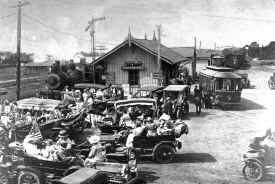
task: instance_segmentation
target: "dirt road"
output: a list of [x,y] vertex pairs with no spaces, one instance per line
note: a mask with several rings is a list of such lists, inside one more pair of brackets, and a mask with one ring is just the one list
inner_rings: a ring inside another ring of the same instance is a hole
[[[241,161],[242,155],[246,150],[250,139],[257,135],[264,133],[267,127],[274,124],[275,106],[275,92],[267,88],[267,80],[272,71],[272,67],[252,67],[249,71],[249,75],[252,85],[255,85],[255,89],[247,89],[242,92],[242,103],[240,110],[232,111],[224,111],[216,109],[206,110],[199,116],[192,112],[186,121],[191,129],[189,135],[182,137],[183,147],[178,153],[174,163],[161,165],[148,161],[141,162],[140,166],[141,173],[150,183],[173,184],[180,184],[184,183],[189,184],[206,184],[227,184],[232,183],[236,184],[249,183],[243,177],[241,171]],[[275,182],[275,176],[267,178],[265,181],[259,183],[270,184]]]

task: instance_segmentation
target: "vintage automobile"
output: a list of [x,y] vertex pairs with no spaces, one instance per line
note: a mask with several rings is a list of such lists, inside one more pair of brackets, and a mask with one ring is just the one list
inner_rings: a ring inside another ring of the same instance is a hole
[[[189,131],[188,126],[183,122],[181,122],[177,124],[176,123],[174,128],[171,133],[163,135],[148,136],[147,133],[148,129],[145,128],[143,132],[139,135],[135,136],[133,140],[133,149],[135,152],[137,159],[144,157],[150,157],[155,161],[162,164],[171,162],[173,159],[177,150],[181,149],[182,145],[182,143],[177,139],[179,138],[184,134],[188,135]],[[125,145],[128,137],[131,131],[127,130],[125,132],[125,130],[118,133],[117,141],[122,145]],[[177,131],[175,127],[179,127],[177,129]]]
[[199,84],[202,88],[203,95],[204,94],[206,94],[210,96],[211,101],[212,105],[216,105],[225,108],[231,107],[237,105],[241,104],[241,96],[242,88],[241,81],[242,77],[238,74],[234,73],[232,68],[225,67],[211,66],[207,66],[207,68],[202,70],[199,74]]
[[119,125],[120,118],[122,114],[122,109],[123,109],[131,107],[133,108],[133,112],[132,114],[133,118],[143,114],[146,116],[150,116],[150,117],[154,118],[156,113],[156,100],[155,100],[151,98],[133,98],[131,99],[123,100],[119,100],[114,102],[110,101],[106,103],[107,110],[105,114],[99,114],[102,115],[100,118],[93,120],[96,121],[96,126],[103,132],[101,133],[113,134],[115,130],[116,131],[118,132],[118,131],[126,129],[128,127],[120,126]]
[[181,94],[182,95],[184,99],[184,97],[188,97],[190,94],[190,86],[188,85],[171,85],[167,86],[167,87],[163,89],[163,92],[164,102],[168,96],[169,97],[173,100],[178,98]]
[[[122,167],[121,166],[121,164],[117,165],[118,164],[111,165],[109,164],[107,165],[108,169],[107,168],[108,172],[106,170],[102,171],[102,165],[104,167],[105,162],[103,165],[102,164],[98,164],[95,168],[85,168],[87,167],[82,168],[63,178],[52,183],[55,184],[84,184],[145,184],[146,182],[141,178],[136,177],[129,179],[127,179],[127,175],[124,175],[126,179],[122,178],[120,174],[121,170],[116,168]],[[121,180],[120,181],[116,175],[120,175]]]
[[[65,182],[67,176],[84,167],[91,167],[96,169],[105,173],[107,177],[103,177],[104,181],[109,184],[118,183],[128,183],[137,180],[138,175],[137,170],[136,158],[134,153],[127,150],[120,153],[106,153],[107,160],[104,162],[98,162],[90,166],[84,163],[84,159],[85,159],[91,147],[78,144],[78,146],[69,151],[71,156],[61,160],[48,160],[42,156],[38,155],[29,155],[30,153],[25,152],[21,143],[17,142],[13,142],[6,148],[2,148],[0,167],[0,184],[23,183],[40,184],[57,181],[61,178],[60,182]],[[40,145],[38,149],[43,149],[43,144],[35,143],[37,146]],[[70,177],[76,177],[74,175]]]
[[63,176],[71,173],[80,168],[84,163],[80,161],[76,162],[77,157],[63,161],[53,161],[43,160],[26,154],[23,149],[23,145],[18,142],[9,143],[9,147],[1,150],[3,154],[1,155],[0,174],[0,183],[2,184],[21,183],[25,183],[40,184],[47,183],[44,181],[51,181],[52,179],[59,178]]
[[145,86],[141,88],[137,90],[137,91],[133,96],[133,98],[153,98],[154,96],[161,97],[163,92],[164,87],[162,86]]
[[42,113],[42,111],[50,112],[54,111],[56,107],[60,104],[61,101],[57,100],[45,99],[33,97],[29,98],[27,98],[20,100],[17,101],[17,109],[19,110],[28,111],[32,111],[40,113]]
[[[244,164],[242,170],[244,178],[250,181],[258,181],[262,180],[265,176],[270,175],[274,175],[275,166],[274,151],[274,147],[270,147],[266,145],[262,145],[261,141],[262,142],[264,142],[267,137],[271,135],[271,130],[269,129],[264,137],[257,137],[253,139],[252,143],[250,143],[248,151],[243,155],[243,160]],[[270,140],[273,141],[275,140]]]
[[[42,117],[37,118],[36,122],[38,124],[43,137],[47,139],[47,138],[51,138],[55,139],[57,137],[59,130],[64,129],[68,130],[69,132],[73,132],[73,134],[77,134],[82,132],[88,125],[87,126],[88,123],[84,121],[87,115],[86,110],[87,109],[82,109],[82,110],[75,114],[71,114],[70,116],[58,118],[56,119],[47,120],[47,118],[42,116]],[[31,127],[34,125],[30,124],[23,124],[25,125],[16,126],[11,128],[12,138],[11,140],[17,140],[19,141],[24,139],[31,129]]]
[[[17,101],[17,111],[26,113],[27,112],[31,112],[31,114],[35,114],[37,117],[41,117],[44,113],[47,114],[54,114],[54,112],[55,108],[59,105],[60,101],[59,100],[43,99],[32,97],[33,98],[28,98]],[[17,119],[13,117],[12,116],[12,120],[11,120],[9,116],[10,121],[14,121],[16,121],[12,123],[15,125],[11,128],[13,128],[13,137],[14,135],[17,140],[22,140],[27,135],[29,131],[33,124],[27,123],[23,120]],[[40,120],[44,122],[47,118],[48,117],[44,117]]]
[[[183,109],[182,113],[184,113],[180,115],[180,111],[175,108],[177,107],[173,108],[176,109],[176,110],[173,116],[178,118],[183,116],[183,114],[188,114],[189,112],[189,107],[188,102],[184,101],[185,97],[187,99],[189,99],[190,95],[190,86],[188,85],[170,85],[163,89],[163,91],[164,107],[167,102],[167,97],[168,97],[173,101],[177,101],[177,99],[181,99],[185,104],[183,105]],[[175,105],[177,104],[172,104]]]

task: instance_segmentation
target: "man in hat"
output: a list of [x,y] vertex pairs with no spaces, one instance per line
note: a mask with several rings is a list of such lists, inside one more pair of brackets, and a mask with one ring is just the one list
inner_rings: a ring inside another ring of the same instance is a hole
[[170,116],[164,113],[159,119],[159,127],[157,129],[157,134],[159,135],[163,135],[165,134],[169,131],[171,130],[168,128],[168,123],[171,118]]
[[147,117],[146,120],[147,135],[149,137],[156,136],[157,134],[157,125],[153,120],[151,117]]
[[131,131],[133,132],[129,134],[126,141],[126,146],[127,148],[131,148],[133,147],[133,143],[134,137],[139,136],[140,136],[144,133],[145,127],[146,126],[142,126],[142,122],[141,121],[137,119],[136,122],[135,128]]
[[168,114],[170,117],[172,115],[173,109],[173,104],[170,98],[171,97],[167,97],[166,99],[166,103],[164,105],[164,113]]
[[96,93],[96,98],[102,100],[104,95],[103,91],[100,89],[98,89]]
[[82,97],[84,104],[87,100],[89,95],[88,92],[89,92],[88,89],[84,89],[82,95]]
[[85,166],[92,166],[96,164],[98,162],[102,162],[106,160],[106,147],[101,145],[100,142],[100,137],[96,135],[91,135],[93,136],[89,136],[87,139],[91,146],[91,148],[89,154],[84,163]]
[[66,149],[67,150],[71,149],[73,147],[71,146],[75,144],[74,141],[69,138],[69,135],[67,131],[65,130],[60,130],[58,137],[58,141],[56,143],[56,147],[61,147]]

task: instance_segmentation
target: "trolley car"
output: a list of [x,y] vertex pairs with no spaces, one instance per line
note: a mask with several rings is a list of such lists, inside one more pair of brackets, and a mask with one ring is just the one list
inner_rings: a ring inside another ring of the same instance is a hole
[[231,107],[235,105],[239,105],[241,101],[241,96],[242,88],[241,81],[242,77],[238,74],[234,73],[232,68],[225,67],[211,66],[207,66],[206,69],[202,70],[199,74],[199,83],[205,96],[209,96],[211,100],[212,105],[217,105],[223,107]]

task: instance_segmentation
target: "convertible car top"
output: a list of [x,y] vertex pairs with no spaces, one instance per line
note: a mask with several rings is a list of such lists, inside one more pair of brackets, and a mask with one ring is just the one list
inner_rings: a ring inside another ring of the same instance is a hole
[[45,99],[33,97],[31,98],[27,98],[17,101],[17,107],[18,109],[37,110],[53,111],[60,103],[62,101],[49,99]]

